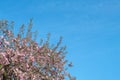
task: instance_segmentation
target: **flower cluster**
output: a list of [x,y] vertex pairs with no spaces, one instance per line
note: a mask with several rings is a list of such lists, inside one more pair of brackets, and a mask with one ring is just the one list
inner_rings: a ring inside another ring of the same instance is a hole
[[[58,48],[58,45],[60,42],[53,48],[52,49],[48,47],[47,41],[41,46],[35,41],[31,39],[27,36],[25,37],[21,37],[21,35],[19,34],[16,36],[14,35],[12,31],[5,28],[4,30],[1,29],[3,36],[0,36],[0,80],[35,80],[64,80],[66,75],[66,70],[64,68],[65,63],[66,65],[66,60],[64,60],[65,55],[64,54],[64,48],[61,48],[58,52],[58,49],[56,52],[56,48]],[[70,79],[73,80],[73,78]]]

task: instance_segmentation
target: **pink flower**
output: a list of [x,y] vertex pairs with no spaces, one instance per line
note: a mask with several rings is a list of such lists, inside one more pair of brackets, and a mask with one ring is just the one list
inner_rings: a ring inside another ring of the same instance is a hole
[[10,45],[10,43],[8,41],[4,40],[4,43],[8,45]]
[[30,56],[29,58],[33,63],[35,60],[34,56]]

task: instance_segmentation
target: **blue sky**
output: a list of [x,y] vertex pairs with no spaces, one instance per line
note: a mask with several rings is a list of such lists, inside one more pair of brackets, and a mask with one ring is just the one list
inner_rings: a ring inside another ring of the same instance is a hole
[[33,24],[34,22],[33,28],[34,30],[38,30],[40,34],[40,37],[45,37],[45,36],[49,31],[51,34],[51,42],[52,42],[56,43],[59,38],[59,36],[63,36],[63,44],[67,45],[67,50],[69,53],[66,58],[70,61],[72,61],[74,65],[69,71],[70,71],[73,76],[76,76],[77,80],[120,80],[120,0],[1,0],[0,3],[0,19],[7,19],[10,21],[15,21],[15,27],[17,28],[23,23],[28,24],[30,18],[33,18]]

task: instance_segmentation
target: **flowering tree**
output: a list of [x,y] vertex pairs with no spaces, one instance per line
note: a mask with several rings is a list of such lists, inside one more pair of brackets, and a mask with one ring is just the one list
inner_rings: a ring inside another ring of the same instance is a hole
[[[60,38],[59,42],[52,48],[49,47],[49,36],[48,36],[46,41],[45,42],[37,43],[35,40],[36,36],[33,40],[33,36],[35,36],[35,34],[31,31],[32,25],[32,21],[31,19],[26,32],[24,29],[24,25],[21,26],[18,33],[16,34],[14,34],[13,27],[13,22],[8,24],[9,23],[5,20],[1,20],[0,23],[0,80],[63,80],[68,76],[70,80],[75,80],[75,78],[71,77],[71,76],[67,71],[66,73],[65,65],[67,61],[66,59],[65,61],[65,47],[60,47],[59,49],[59,45],[61,44],[62,39]],[[71,66],[71,64],[68,65]]]

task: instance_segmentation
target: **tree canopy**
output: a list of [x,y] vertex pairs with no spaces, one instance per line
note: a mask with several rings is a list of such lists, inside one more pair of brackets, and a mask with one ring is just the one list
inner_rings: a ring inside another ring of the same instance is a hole
[[[49,38],[50,40],[50,34],[48,34],[46,42],[41,39],[40,42],[38,42],[34,39],[36,39],[36,35],[33,31],[32,33],[32,21],[31,19],[27,29],[23,24],[20,28],[18,32],[14,32],[14,22],[9,22],[6,20],[0,20],[0,80],[63,80],[67,77],[71,80],[75,80],[75,78],[70,75],[67,71],[65,65],[67,64],[67,60],[65,60],[66,51],[65,50],[66,47],[60,47],[61,41],[62,43],[62,39],[60,36],[60,39],[57,44],[53,47],[50,47]],[[68,67],[72,66],[73,65],[69,64]]]

